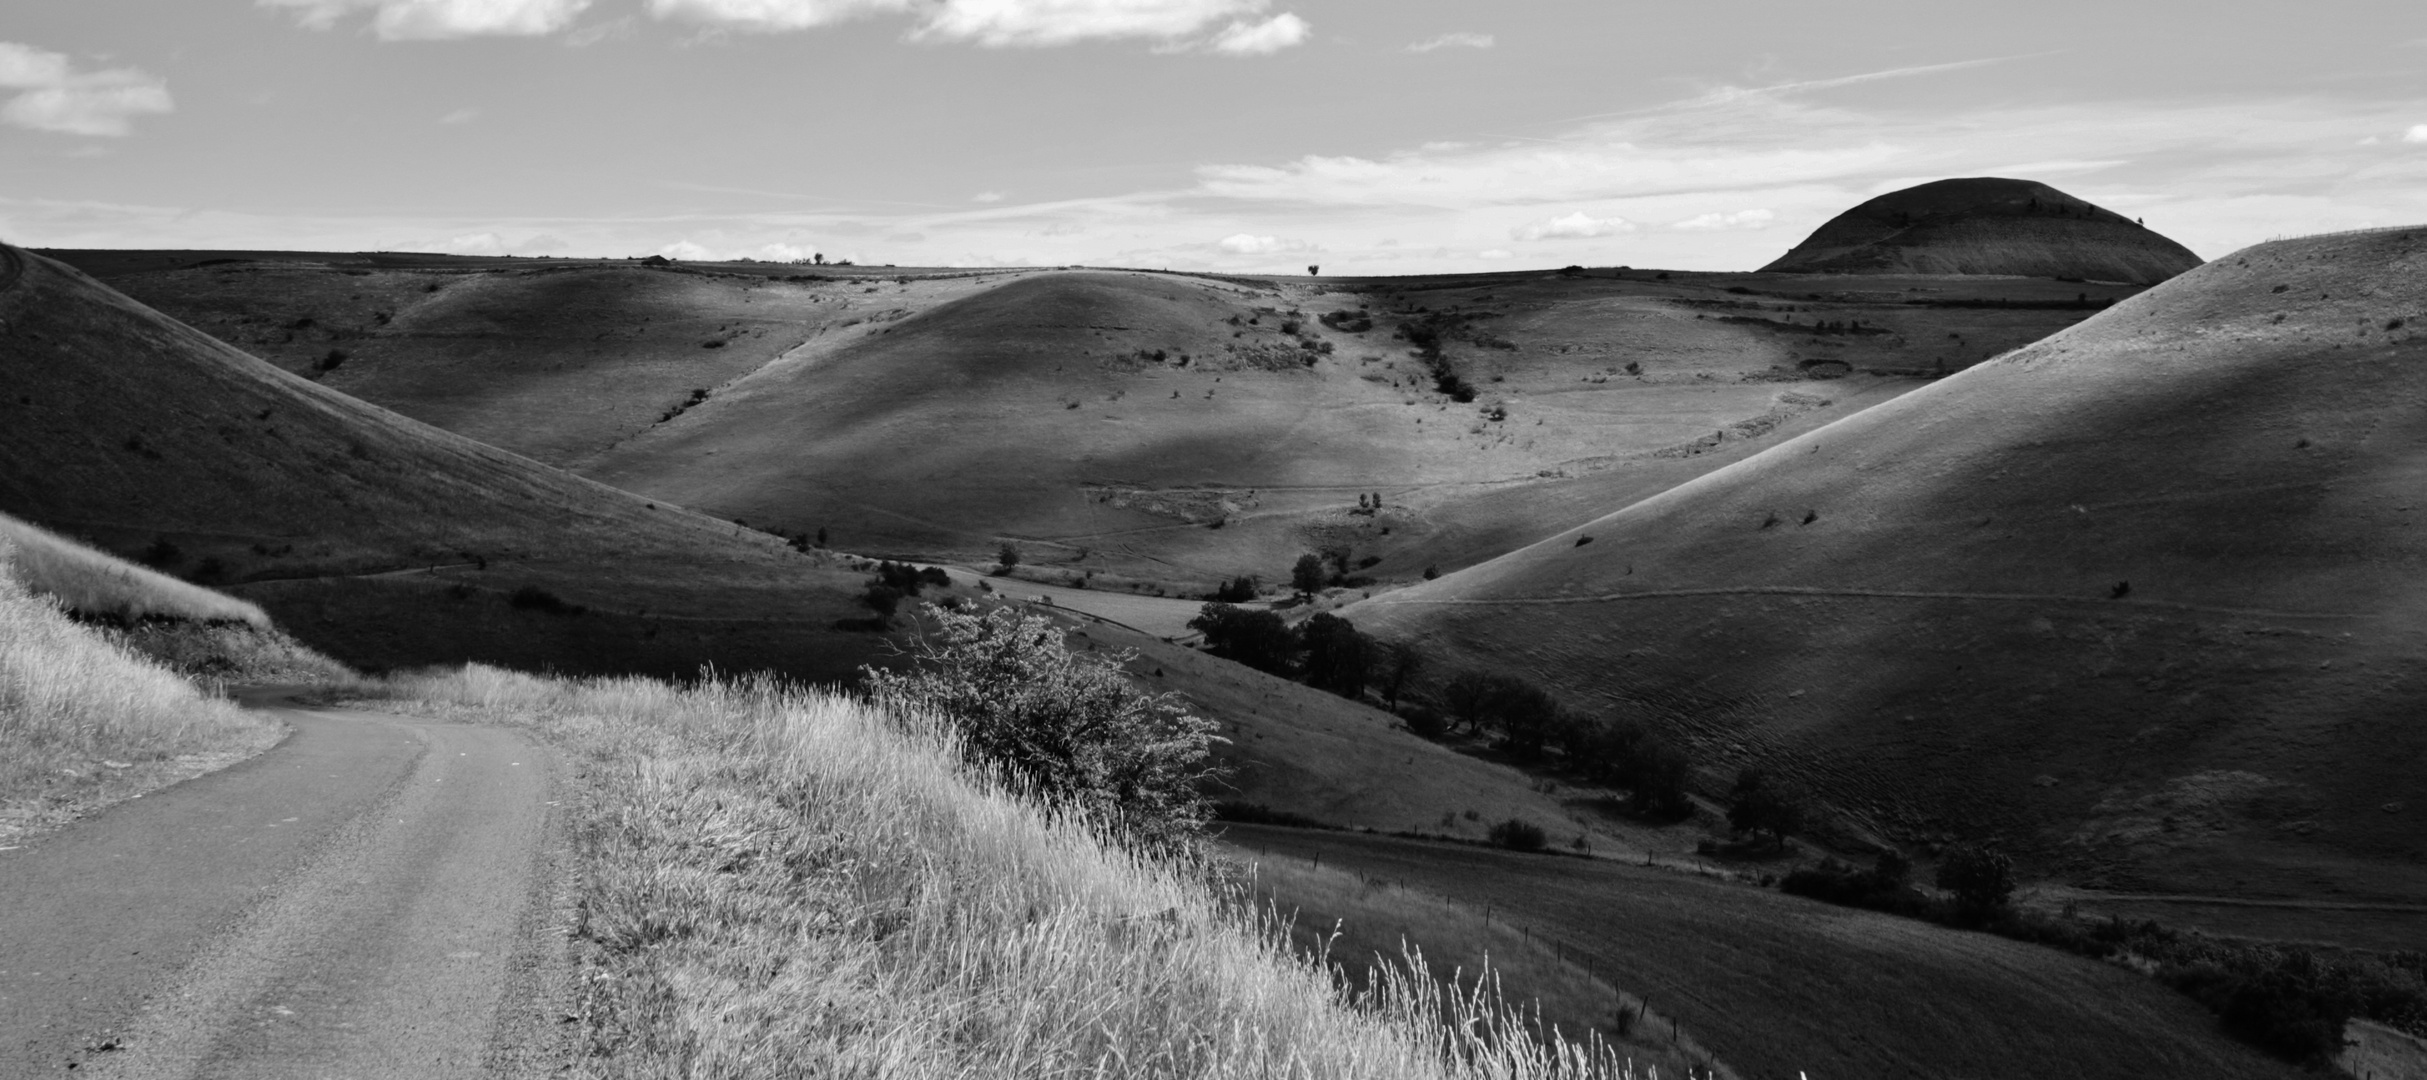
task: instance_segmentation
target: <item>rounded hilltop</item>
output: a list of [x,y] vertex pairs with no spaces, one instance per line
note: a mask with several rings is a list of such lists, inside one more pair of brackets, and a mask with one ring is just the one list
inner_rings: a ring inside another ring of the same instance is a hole
[[1876,197],[1838,215],[1762,271],[1791,273],[2011,275],[2154,285],[2199,265],[2203,260],[2183,246],[2122,216],[2036,181],[1997,178],[1960,178],[1931,182]]

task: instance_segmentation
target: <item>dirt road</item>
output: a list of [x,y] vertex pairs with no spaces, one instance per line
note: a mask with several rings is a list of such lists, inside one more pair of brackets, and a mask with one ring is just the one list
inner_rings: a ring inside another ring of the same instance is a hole
[[253,760],[126,804],[0,856],[0,1076],[433,1078],[540,1075],[557,1060],[568,987],[558,906],[564,894],[551,792],[552,755],[515,732],[363,712],[277,707],[273,711],[295,729],[285,742]]

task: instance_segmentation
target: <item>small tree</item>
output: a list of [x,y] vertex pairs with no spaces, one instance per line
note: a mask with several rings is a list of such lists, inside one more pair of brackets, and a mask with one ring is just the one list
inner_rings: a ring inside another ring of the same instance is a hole
[[1936,885],[1954,894],[1959,916],[1973,922],[1984,921],[2005,908],[2016,885],[2011,858],[1992,847],[1981,845],[1959,845],[1948,852],[1937,870]]
[[1443,686],[1439,696],[1453,724],[1463,724],[1471,730],[1481,730],[1489,721],[1494,700],[1494,688],[1491,676],[1476,670],[1462,670],[1453,675]]
[[1134,652],[1072,654],[1048,618],[999,609],[981,614],[956,613],[930,604],[925,613],[939,625],[935,638],[920,641],[910,653],[920,664],[912,674],[864,668],[869,694],[886,707],[938,717],[954,725],[968,760],[1000,771],[1049,805],[1081,811],[1112,838],[1150,852],[1170,854],[1192,850],[1212,809],[1200,786],[1218,772],[1209,762],[1216,724],[1191,714],[1171,694],[1149,695],[1135,688],[1122,671]]
[[1410,642],[1392,642],[1385,648],[1382,663],[1381,690],[1391,710],[1397,711],[1402,693],[1410,682],[1420,674],[1423,668],[1423,656]]
[[1000,572],[1007,573],[1020,563],[1021,554],[1017,545],[1009,541],[1004,541],[998,547],[998,563],[1000,567]]
[[1354,700],[1360,697],[1371,675],[1377,649],[1371,639],[1355,629],[1349,620],[1327,613],[1317,613],[1299,631],[1305,654],[1305,672],[1308,684]]
[[1731,830],[1738,833],[1767,834],[1773,847],[1783,849],[1788,835],[1802,829],[1802,810],[1798,799],[1759,768],[1748,767],[1741,771],[1733,792],[1728,817]]
[[1309,596],[1321,590],[1326,582],[1325,563],[1320,554],[1308,553],[1301,556],[1293,567],[1291,576],[1292,586],[1299,594]]

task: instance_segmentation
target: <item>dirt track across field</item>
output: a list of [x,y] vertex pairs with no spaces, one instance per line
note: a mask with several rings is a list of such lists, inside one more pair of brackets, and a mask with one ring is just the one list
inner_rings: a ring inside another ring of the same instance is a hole
[[568,986],[562,936],[548,930],[564,892],[551,800],[552,754],[509,730],[275,704],[272,711],[295,729],[286,741],[253,760],[123,805],[0,857],[0,1076],[436,1078],[543,1075],[556,1060]]

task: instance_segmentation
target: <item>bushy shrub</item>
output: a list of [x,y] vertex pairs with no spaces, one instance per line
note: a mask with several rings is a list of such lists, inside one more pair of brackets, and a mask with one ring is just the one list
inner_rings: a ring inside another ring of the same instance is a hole
[[1935,884],[1953,894],[1959,915],[1967,921],[1982,922],[2004,909],[2016,885],[2012,858],[1993,848],[1981,845],[1961,845],[1949,850],[1938,868]]
[[1212,810],[1199,786],[1217,772],[1209,761],[1216,725],[1187,711],[1173,695],[1150,695],[1135,689],[1121,670],[1133,653],[1072,654],[1047,618],[1000,609],[981,614],[952,612],[929,604],[926,610],[938,630],[913,650],[919,668],[910,674],[864,668],[870,695],[887,706],[939,716],[953,724],[970,761],[1000,770],[1050,805],[1079,811],[1112,837],[1150,851],[1169,853],[1192,848]]
[[1216,603],[1234,604],[1252,601],[1257,597],[1259,589],[1257,580],[1251,576],[1242,576],[1226,581],[1211,594],[1210,599]]
[[529,610],[558,615],[577,615],[585,612],[586,608],[568,603],[553,593],[538,586],[525,584],[509,595],[509,605],[517,609]]
[[1519,852],[1534,852],[1542,850],[1547,845],[1547,835],[1544,829],[1522,818],[1511,818],[1491,826],[1487,834],[1489,841],[1495,845]]
[[1773,846],[1783,848],[1788,835],[1801,829],[1803,814],[1800,798],[1760,768],[1749,767],[1742,770],[1732,792],[1728,819],[1732,831],[1739,833],[1766,834]]

